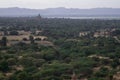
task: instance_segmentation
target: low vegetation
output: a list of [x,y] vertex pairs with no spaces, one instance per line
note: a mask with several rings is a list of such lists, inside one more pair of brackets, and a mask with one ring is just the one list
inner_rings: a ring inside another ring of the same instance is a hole
[[[35,17],[25,17],[23,18],[0,18],[0,31],[1,35],[0,42],[0,80],[72,80],[76,79],[81,80],[119,80],[120,76],[119,71],[120,73],[120,44],[119,40],[120,34],[120,20],[90,20],[68,19],[43,19],[41,18],[39,19]],[[101,32],[109,32],[108,36],[106,38],[106,34],[102,34],[104,36],[101,36]],[[98,37],[95,37],[96,32],[99,32]],[[18,36],[15,38],[10,39],[9,37],[14,37],[12,36]],[[11,43],[15,43],[11,45],[8,44]],[[79,36],[81,32],[82,36]],[[45,37],[42,40],[41,37]],[[104,29],[105,31],[100,31]],[[26,37],[21,37],[21,36],[25,36]],[[20,39],[16,38],[19,37]],[[14,39],[19,39],[17,40]]]

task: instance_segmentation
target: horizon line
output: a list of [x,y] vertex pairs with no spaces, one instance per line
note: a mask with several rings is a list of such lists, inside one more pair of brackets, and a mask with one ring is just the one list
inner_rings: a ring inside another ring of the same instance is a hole
[[118,8],[110,7],[99,7],[87,8],[80,8],[68,7],[56,7],[44,8],[33,8],[21,7],[0,7],[1,8],[15,8],[28,9],[50,9],[59,8],[72,9],[98,9],[96,8],[100,9],[104,8],[113,9],[119,9],[119,6]]

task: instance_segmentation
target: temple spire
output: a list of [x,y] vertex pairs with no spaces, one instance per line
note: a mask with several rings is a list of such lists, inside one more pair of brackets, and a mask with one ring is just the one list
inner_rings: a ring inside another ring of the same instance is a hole
[[40,14],[39,13],[37,17],[40,19],[42,18]]

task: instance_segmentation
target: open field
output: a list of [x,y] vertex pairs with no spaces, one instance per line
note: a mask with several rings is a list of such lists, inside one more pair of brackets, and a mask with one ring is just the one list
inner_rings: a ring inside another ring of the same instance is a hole
[[[37,43],[39,45],[50,46],[54,46],[52,42],[48,41],[35,41],[35,43]],[[8,44],[8,46],[14,45],[20,42],[27,43],[25,44],[30,44],[30,41],[9,41]]]
[[[16,41],[22,41],[24,37],[25,38],[29,40],[29,36],[27,35],[19,35],[17,36],[6,36],[8,40],[9,41],[13,41],[11,40]],[[48,38],[44,36],[34,36],[34,39],[39,38],[42,40]],[[1,40],[3,36],[0,36],[0,38]]]

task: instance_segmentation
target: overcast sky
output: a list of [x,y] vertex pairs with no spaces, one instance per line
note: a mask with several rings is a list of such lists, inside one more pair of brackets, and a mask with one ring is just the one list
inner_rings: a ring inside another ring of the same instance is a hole
[[111,8],[120,8],[120,0],[0,0],[0,8],[9,7],[17,7],[26,8],[39,9],[50,8],[59,7],[74,8],[82,8],[80,9],[87,8],[104,8],[102,7]]

